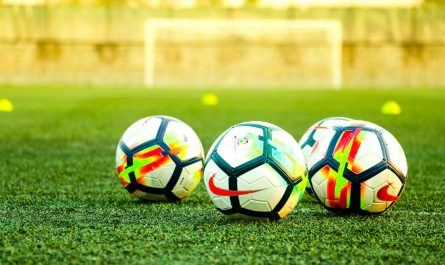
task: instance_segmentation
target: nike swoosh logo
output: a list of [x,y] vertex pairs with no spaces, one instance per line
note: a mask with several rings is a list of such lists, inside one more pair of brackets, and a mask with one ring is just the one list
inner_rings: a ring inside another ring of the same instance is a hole
[[320,141],[318,139],[313,146],[311,153],[311,155],[316,151],[319,145]]
[[383,201],[396,201],[398,198],[398,196],[395,196],[388,194],[388,189],[390,186],[390,184],[388,184],[380,189],[377,194],[377,198]]
[[210,191],[216,195],[225,196],[235,196],[244,195],[261,191],[264,189],[251,190],[237,191],[225,189],[220,188],[215,185],[214,180],[216,173],[210,177],[209,182],[208,181]]

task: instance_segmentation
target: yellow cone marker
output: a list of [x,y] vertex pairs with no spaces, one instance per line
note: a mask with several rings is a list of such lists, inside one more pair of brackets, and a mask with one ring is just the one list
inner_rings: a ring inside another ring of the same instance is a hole
[[208,93],[204,95],[201,100],[202,104],[208,106],[214,106],[218,104],[218,98],[215,94],[211,93]]
[[9,100],[5,98],[1,98],[0,101],[0,112],[9,112],[13,111],[14,108],[13,105],[10,100]]
[[388,101],[382,106],[381,111],[382,113],[386,115],[397,115],[401,114],[401,108],[399,104],[395,101]]

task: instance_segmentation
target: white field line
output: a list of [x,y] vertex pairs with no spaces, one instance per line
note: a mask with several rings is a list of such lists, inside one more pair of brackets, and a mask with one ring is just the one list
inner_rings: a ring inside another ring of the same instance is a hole
[[[424,211],[403,210],[396,210],[392,211],[391,209],[383,213],[386,215],[406,214],[413,215],[420,215],[431,216],[435,215],[444,216],[445,212],[439,211],[430,212]],[[295,207],[294,212],[313,213],[317,213],[328,212],[328,210],[324,209],[301,208],[296,208]]]

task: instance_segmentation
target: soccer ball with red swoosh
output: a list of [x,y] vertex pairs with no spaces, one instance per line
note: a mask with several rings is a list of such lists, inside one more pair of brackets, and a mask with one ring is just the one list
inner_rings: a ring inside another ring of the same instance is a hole
[[400,144],[392,134],[378,125],[364,121],[352,120],[341,126],[335,126],[325,129],[326,134],[321,140],[313,156],[309,155],[309,181],[316,197],[327,209],[338,212],[377,213],[381,213],[388,209],[399,197],[405,185],[408,169],[405,154]]
[[216,208],[225,214],[230,215],[264,218],[275,220],[283,218],[294,208],[301,198],[305,190],[307,179],[307,169],[305,159],[299,145],[292,136],[282,129],[269,123],[261,122],[247,122],[232,126],[227,130],[214,142],[207,156],[204,172],[204,180],[208,193]]
[[192,128],[180,120],[166,116],[151,116],[139,120],[132,124],[125,132],[119,142],[116,152],[116,164],[119,180],[125,189],[139,199],[152,200],[168,200],[173,201],[185,198],[192,192],[199,183],[202,177],[204,154],[200,140]]

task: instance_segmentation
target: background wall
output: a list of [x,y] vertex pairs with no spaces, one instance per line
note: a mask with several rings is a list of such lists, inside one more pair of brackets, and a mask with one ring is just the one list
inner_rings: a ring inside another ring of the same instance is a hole
[[[294,19],[341,19],[344,32],[342,64],[343,85],[347,87],[445,87],[445,6],[428,3],[416,8],[391,9],[331,8],[301,9],[296,8],[278,9],[269,9],[252,6],[236,9],[203,7],[190,9],[158,8],[134,8],[118,4],[100,5],[72,5],[60,4],[47,7],[42,6],[26,7],[0,6],[0,83],[38,84],[53,83],[115,85],[141,85],[144,81],[144,45],[145,41],[144,22],[149,18],[229,18]],[[276,86],[310,86],[317,83],[317,76],[301,79],[277,80]],[[168,69],[168,63],[175,63],[175,58],[170,57],[168,61],[157,61],[161,68]],[[290,63],[294,70],[304,69],[305,65],[299,66],[298,60]],[[176,74],[172,70],[170,78],[180,85],[182,80],[176,80]],[[231,61],[229,59],[218,62],[222,68]],[[275,62],[267,62],[267,68],[274,69]]]

